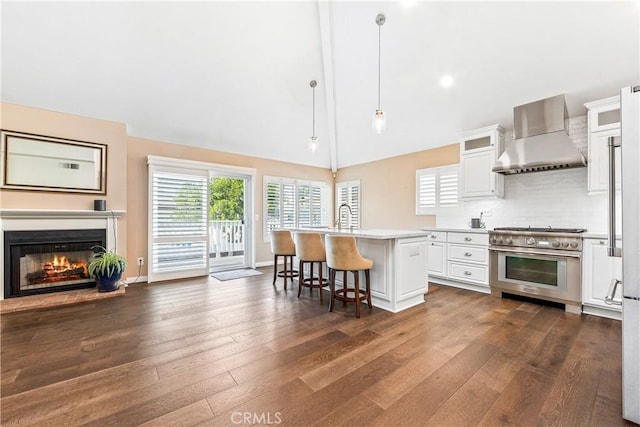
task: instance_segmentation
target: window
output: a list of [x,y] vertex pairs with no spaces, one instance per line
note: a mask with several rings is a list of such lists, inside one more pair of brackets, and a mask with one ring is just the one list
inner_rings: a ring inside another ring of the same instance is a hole
[[[355,228],[359,228],[361,224],[360,212],[361,200],[361,195],[360,180],[353,181],[338,183],[336,185],[336,219],[338,219],[338,215],[340,215],[339,222],[340,226],[345,228],[351,226]],[[344,204],[347,204],[351,210],[351,215],[349,215],[349,210],[344,207],[341,211],[339,207]]]
[[459,165],[451,166],[422,169],[416,171],[416,215],[423,215],[434,214],[443,209],[452,208],[457,208],[459,204]]
[[185,277],[190,277],[207,274],[207,225],[208,203],[207,195],[208,183],[208,172],[158,166],[150,164],[149,169],[150,200],[149,207],[150,222],[149,227],[149,267],[148,282]]
[[281,228],[309,227],[326,225],[325,182],[295,180],[286,178],[270,177],[264,176],[264,235],[265,241],[269,241],[271,230]]

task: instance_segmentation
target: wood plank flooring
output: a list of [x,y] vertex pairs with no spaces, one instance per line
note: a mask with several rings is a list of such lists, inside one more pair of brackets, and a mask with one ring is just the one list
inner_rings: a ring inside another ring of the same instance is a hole
[[2,315],[0,420],[3,425],[71,426],[76,425],[219,426],[260,424],[302,426],[422,426],[512,425],[605,426],[632,425],[621,418],[621,327],[617,321],[585,315],[576,316],[558,309],[434,285],[424,304],[396,314],[362,306],[362,318],[355,319],[353,305],[338,304],[333,314],[306,288],[299,300],[296,289],[283,290],[281,279],[274,289],[269,268],[264,275],[223,282],[210,278],[129,286],[125,297],[71,306]]

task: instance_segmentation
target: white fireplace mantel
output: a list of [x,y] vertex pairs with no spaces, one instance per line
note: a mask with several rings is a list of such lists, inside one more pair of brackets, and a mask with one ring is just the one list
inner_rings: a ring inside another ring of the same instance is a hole
[[[90,210],[57,210],[35,209],[0,209],[0,258],[4,260],[4,231],[46,230],[87,229],[106,229],[106,247],[110,250],[116,250],[117,234],[117,219],[125,215],[126,211],[120,210],[94,211]],[[0,299],[4,299],[4,263],[0,263]]]
[[122,210],[109,210],[105,211],[83,210],[62,210],[40,209],[0,209],[0,218],[5,219],[45,219],[64,218],[68,219],[85,218],[108,218],[124,216],[126,211]]

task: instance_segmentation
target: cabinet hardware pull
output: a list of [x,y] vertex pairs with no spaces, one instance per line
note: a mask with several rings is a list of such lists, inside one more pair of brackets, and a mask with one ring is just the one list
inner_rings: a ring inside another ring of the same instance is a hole
[[465,271],[464,274],[468,276],[472,274],[471,272],[467,271]]
[[466,252],[464,255],[467,257],[471,257],[472,255],[472,253]]
[[465,237],[464,240],[468,242],[468,241],[472,241],[472,238],[468,237]]

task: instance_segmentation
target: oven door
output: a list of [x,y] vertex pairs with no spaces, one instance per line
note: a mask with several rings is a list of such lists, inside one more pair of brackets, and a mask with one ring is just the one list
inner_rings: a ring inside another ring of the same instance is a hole
[[542,250],[520,250],[504,248],[490,248],[490,285],[495,288],[524,295],[528,295],[536,297],[545,297],[559,302],[568,301],[576,302],[581,301],[581,260],[580,253],[568,253],[560,251],[555,252]]

